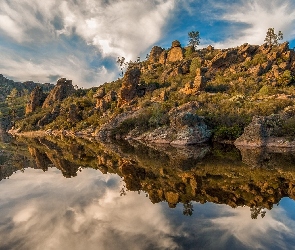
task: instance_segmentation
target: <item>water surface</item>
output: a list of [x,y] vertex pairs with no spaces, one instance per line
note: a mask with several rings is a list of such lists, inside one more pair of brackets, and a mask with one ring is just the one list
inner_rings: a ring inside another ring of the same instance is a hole
[[295,186],[295,153],[260,150],[240,150],[222,145],[181,148],[175,148],[151,145],[147,146],[139,143],[103,143],[83,139],[55,138],[42,139],[20,139],[2,143],[0,151],[0,249],[295,249],[295,212],[294,208]]

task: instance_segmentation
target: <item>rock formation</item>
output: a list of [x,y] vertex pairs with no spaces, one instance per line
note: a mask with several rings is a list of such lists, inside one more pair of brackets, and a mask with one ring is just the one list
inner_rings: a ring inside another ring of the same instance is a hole
[[208,128],[203,119],[195,114],[195,110],[199,107],[197,102],[191,102],[183,105],[177,108],[172,109],[169,113],[170,127],[162,127],[158,128],[151,132],[148,132],[143,135],[139,137],[139,139],[155,143],[169,144],[174,145],[189,145],[198,144],[206,142],[210,139],[211,132]]
[[284,121],[286,114],[274,114],[266,117],[260,116],[254,116],[251,123],[244,129],[244,133],[235,141],[235,146],[259,147],[279,147],[286,148],[295,146],[295,141],[290,141],[286,138],[278,136],[279,135],[282,128],[282,124],[286,121]]
[[[164,51],[164,49],[158,46],[154,46],[151,51],[149,55],[149,62],[152,63],[159,63],[159,61],[163,51]],[[161,63],[163,60],[163,58],[161,58]]]
[[130,68],[132,69],[128,69],[123,78],[122,85],[121,90],[120,88],[119,94],[118,106],[121,106],[127,104],[133,100],[137,95],[137,88],[139,84],[141,72],[140,72],[139,68]]
[[77,122],[81,120],[81,116],[79,114],[79,109],[77,105],[72,103],[69,108],[68,117],[68,121],[73,123]]
[[172,46],[169,52],[168,53],[167,58],[167,62],[173,62],[180,61],[184,59],[183,50],[182,50],[180,42],[176,40],[172,42]]
[[112,90],[107,93],[105,93],[105,88],[102,88],[97,91],[97,92],[93,97],[97,99],[96,103],[96,107],[98,111],[104,112],[109,108],[110,108],[112,102],[115,102],[117,99],[117,94],[114,90],[113,92]]
[[198,91],[202,91],[204,90],[206,86],[206,82],[205,73],[207,69],[205,68],[197,68],[196,71],[196,76],[194,80],[194,82],[189,82],[185,84],[185,87],[180,90],[183,93],[189,95],[195,95]]
[[43,92],[42,88],[38,86],[31,92],[30,98],[26,106],[26,108],[25,113],[28,114],[33,112],[37,109],[35,108],[41,107],[43,103],[45,100],[46,96]]
[[73,94],[75,90],[72,84],[72,80],[66,80],[66,78],[62,78],[58,80],[56,85],[52,91],[49,94],[45,100],[42,107],[45,108],[52,107],[52,105],[57,103],[58,102],[59,102]]

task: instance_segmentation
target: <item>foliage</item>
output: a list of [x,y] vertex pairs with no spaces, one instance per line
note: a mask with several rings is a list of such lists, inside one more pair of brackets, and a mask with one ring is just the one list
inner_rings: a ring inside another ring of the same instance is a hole
[[282,86],[285,87],[294,82],[294,76],[293,76],[291,71],[289,70],[285,70],[280,76],[277,80],[278,82],[278,86]]
[[214,139],[219,140],[234,140],[238,138],[243,132],[243,131],[242,127],[238,126],[239,125],[235,125],[230,127],[224,126],[219,126],[214,129]]
[[270,46],[274,45],[278,45],[278,41],[283,39],[283,34],[280,30],[278,33],[279,34],[275,34],[274,28],[269,28],[266,34],[266,37],[264,41]]
[[188,36],[189,40],[188,45],[192,46],[195,50],[196,49],[200,42],[200,35],[199,31],[192,31],[188,33]]

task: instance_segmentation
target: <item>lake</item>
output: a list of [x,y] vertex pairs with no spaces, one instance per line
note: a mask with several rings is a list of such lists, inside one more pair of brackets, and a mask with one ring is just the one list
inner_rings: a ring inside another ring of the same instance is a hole
[[145,145],[135,142],[102,143],[93,139],[47,138],[32,139],[2,137],[0,148],[0,249],[235,249],[295,249],[295,153],[282,150],[250,149],[240,149],[220,144],[185,147],[176,147],[153,145]]

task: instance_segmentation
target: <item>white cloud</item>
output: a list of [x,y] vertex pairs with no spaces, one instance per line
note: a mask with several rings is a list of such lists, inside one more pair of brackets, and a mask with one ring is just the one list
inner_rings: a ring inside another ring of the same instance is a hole
[[115,175],[104,175],[98,171],[88,169],[82,171],[76,178],[66,179],[54,168],[45,173],[39,170],[26,169],[24,173],[18,172],[8,179],[0,182],[1,191],[0,206],[1,215],[0,222],[0,247],[30,249],[153,249],[176,249],[177,245],[173,239],[177,232],[163,213],[160,205],[156,206],[150,203],[149,199],[142,195],[132,192],[123,197],[120,196],[120,177]]
[[219,244],[223,245],[232,237],[236,238],[240,242],[249,249],[264,249],[271,245],[271,246],[279,249],[283,249],[287,247],[283,236],[287,234],[289,238],[294,238],[294,226],[285,214],[285,212],[282,208],[278,208],[273,211],[267,210],[265,218],[251,219],[250,216],[250,211],[249,207],[241,207],[237,209],[233,209],[227,206],[223,208],[223,212],[221,213],[219,218],[211,219],[212,227],[208,229],[213,229],[221,231],[222,233]]
[[97,68],[92,68],[88,66],[87,58],[81,53],[72,54],[66,53],[54,53],[50,56],[39,56],[31,59],[24,56],[19,55],[13,51],[5,50],[1,56],[0,67],[3,71],[1,73],[16,81],[31,80],[38,82],[55,82],[56,78],[65,77],[73,80],[73,84],[86,87],[97,86],[107,81],[113,80],[116,76],[116,72],[109,72],[103,65]]
[[[124,56],[125,58],[134,60],[160,39],[162,31],[171,12],[175,6],[175,0],[146,0],[142,1],[132,0],[91,0],[83,1],[67,0],[63,1],[53,0],[23,0],[0,1],[0,29],[2,37],[12,39],[11,43],[18,45],[18,54],[16,58],[6,52],[6,56],[9,60],[7,66],[1,65],[2,73],[23,81],[30,79],[36,81],[47,82],[46,76],[55,75],[68,76],[79,82],[80,86],[96,86],[105,81],[114,80],[118,74],[106,72],[105,66],[95,67],[86,60],[94,50],[85,51],[85,47],[96,47],[99,52],[97,58]],[[54,44],[59,43],[67,47],[75,35],[83,40],[85,45],[80,48],[73,47],[72,50],[80,50],[82,57],[80,63],[78,58],[73,58],[71,52],[67,51],[68,55],[63,54],[63,60],[68,60],[67,64],[62,64],[58,54],[54,49]],[[53,50],[51,56],[41,61],[42,65],[32,64],[29,60],[29,55],[24,56],[22,52],[29,54],[30,48],[40,48],[37,52],[31,52],[30,58],[41,58],[43,49],[47,51]],[[0,42],[0,49],[4,51],[8,49],[6,44]],[[19,63],[11,63],[14,58]]]
[[232,28],[227,31],[229,37],[225,40],[215,44],[216,46],[225,48],[240,45],[246,42],[252,44],[260,44],[264,43],[264,39],[268,28],[274,27],[277,33],[280,29],[285,35],[285,40],[291,40],[295,38],[295,4],[293,0],[251,0],[247,1],[240,1],[237,3],[223,4],[219,3],[214,5],[216,9],[222,10],[223,14],[220,16],[215,16],[214,19],[227,21],[241,25],[235,28]]

